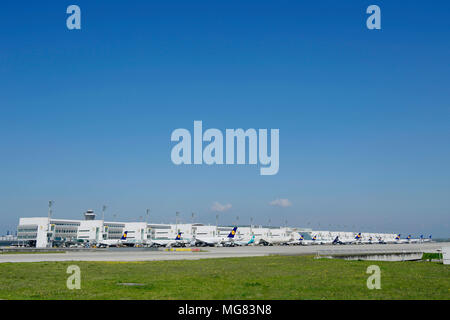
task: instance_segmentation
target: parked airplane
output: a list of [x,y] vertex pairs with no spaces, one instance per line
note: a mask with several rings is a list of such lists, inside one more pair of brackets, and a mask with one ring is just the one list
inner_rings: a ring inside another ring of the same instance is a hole
[[340,244],[345,244],[345,243],[339,240],[339,236],[336,236],[332,243],[333,245]]
[[227,245],[235,237],[237,229],[237,227],[234,227],[226,238],[224,237],[207,237],[193,238],[191,242],[191,245],[196,246],[208,246]]
[[360,233],[356,235],[354,240],[350,239],[340,239],[339,236],[336,236],[334,240],[332,242],[333,245],[339,244],[342,245],[358,243],[362,243],[361,240],[361,233]]
[[405,239],[401,239],[401,234],[397,234],[393,240],[387,240],[384,242],[391,244],[393,243],[398,244],[405,243],[409,243],[409,240]]
[[289,245],[312,245],[319,244],[317,241],[317,237],[318,236],[314,235],[311,240],[305,240],[303,235],[299,233],[300,237],[299,239],[296,239],[288,242]]
[[124,231],[120,239],[115,239],[101,240],[98,246],[101,247],[116,247],[123,244],[126,242],[128,233],[128,231]]
[[362,236],[360,231],[359,233],[355,235],[354,239],[346,239],[340,240],[341,243],[339,244],[361,244],[366,242],[362,240]]
[[255,241],[255,235],[252,235],[251,239],[249,240],[234,240],[229,242],[229,245],[234,246],[246,246],[254,243]]
[[301,244],[304,245],[312,245],[321,244],[318,242],[317,235],[313,235],[315,236],[312,236],[311,240],[307,240],[303,239],[303,235],[301,238],[302,238]]
[[420,236],[420,238],[412,238],[411,234],[407,236],[406,239],[401,239],[401,234],[399,234],[393,239],[395,240],[386,240],[385,243],[402,243],[400,244],[409,243],[428,242],[432,241],[432,236],[430,235],[428,239],[424,239],[423,235]]
[[276,237],[272,236],[268,236],[268,237],[259,239],[259,244],[262,245],[266,246],[279,245],[289,245],[292,240],[291,241],[291,237],[284,236]]
[[423,236],[420,237],[422,238],[412,238],[411,235],[408,235],[407,239],[408,243],[416,243],[423,242]]
[[304,244],[304,237],[303,235],[299,233],[300,237],[301,238],[293,240],[287,243],[290,245],[300,245]]
[[405,238],[407,239],[398,239],[396,240],[400,243],[410,243],[417,242],[420,240],[418,239],[412,239],[411,235],[410,234]]
[[395,243],[399,243],[400,237],[401,235],[399,234],[397,235],[392,239],[385,239],[385,242],[389,244]]
[[379,236],[378,239],[378,244],[386,244],[386,243],[383,239],[383,237]]
[[165,239],[159,240],[151,240],[151,246],[162,247],[168,247],[185,246],[187,242],[188,241],[182,240],[181,236],[182,232],[178,232],[177,236],[172,240]]
[[314,237],[313,235],[312,241],[315,241],[310,244],[332,244],[334,240],[329,239],[325,239],[317,237],[317,235],[315,235]]
[[357,233],[359,234],[355,237],[356,242],[357,241],[356,243],[363,244],[371,244],[375,243],[373,237],[371,236],[367,239],[363,239],[361,233]]

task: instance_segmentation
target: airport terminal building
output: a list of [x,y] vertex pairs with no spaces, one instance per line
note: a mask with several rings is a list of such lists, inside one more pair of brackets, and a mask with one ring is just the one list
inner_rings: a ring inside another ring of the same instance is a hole
[[[183,238],[188,240],[197,237],[226,237],[232,229],[232,226],[218,226],[204,225],[200,223],[184,224],[156,224],[144,222],[114,222],[95,219],[95,215],[91,209],[84,214],[85,220],[74,220],[40,217],[20,218],[17,233],[17,239],[20,245],[26,245],[34,247],[43,248],[57,245],[62,243],[69,244],[96,244],[106,240],[120,240],[125,230],[127,234],[126,244],[147,244],[154,240],[170,240],[175,239],[176,235],[181,232]],[[246,227],[239,227],[237,231],[237,236],[246,238],[255,235],[256,238],[269,237],[284,237],[295,238],[293,233],[298,231],[307,232],[311,230],[307,229],[291,228],[274,228],[251,226]]]
[[[200,238],[226,238],[233,226],[225,226],[205,225],[200,223],[182,224],[156,224],[144,222],[118,222],[98,220],[92,210],[88,210],[84,215],[84,220],[73,220],[44,217],[20,218],[17,233],[17,240],[19,245],[41,248],[60,246],[98,245],[107,242],[119,242],[126,245],[150,245],[154,242],[161,242],[174,240],[179,232],[183,240],[188,241]],[[301,238],[317,240],[316,243],[328,243],[337,237],[342,241],[352,241],[358,233],[352,232],[324,231],[314,231],[310,229],[290,227],[266,227],[265,226],[239,226],[236,233],[236,239],[248,240],[253,237],[256,243],[267,242],[274,244],[281,244]],[[359,233],[361,240],[370,241],[380,239],[384,241],[396,238],[396,234],[364,233]],[[121,240],[125,232],[127,235],[125,240]]]

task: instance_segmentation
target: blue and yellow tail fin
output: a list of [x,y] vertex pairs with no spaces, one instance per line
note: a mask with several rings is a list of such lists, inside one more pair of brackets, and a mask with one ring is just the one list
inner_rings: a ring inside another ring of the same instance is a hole
[[176,240],[181,240],[181,234],[183,233],[179,232],[178,233],[175,239]]
[[123,236],[122,234],[121,240],[126,240],[127,238],[128,231],[124,231]]
[[229,235],[228,234],[228,238],[234,238],[236,234],[237,228],[238,227],[234,227],[231,231]]

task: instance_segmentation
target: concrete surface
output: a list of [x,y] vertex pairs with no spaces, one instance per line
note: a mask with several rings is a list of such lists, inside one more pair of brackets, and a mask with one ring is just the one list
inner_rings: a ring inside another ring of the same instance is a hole
[[292,246],[274,246],[270,247],[258,246],[234,247],[212,247],[202,248],[208,252],[174,252],[159,250],[147,250],[140,248],[118,249],[111,248],[111,249],[99,251],[81,251],[62,253],[56,253],[10,254],[0,254],[0,263],[55,261],[142,261],[165,260],[191,260],[209,258],[244,257],[274,255],[322,255],[345,254],[381,253],[398,252],[436,252],[444,247],[450,246],[450,243],[432,242],[433,243],[411,244],[387,244],[381,245],[377,244],[367,245],[334,245]]

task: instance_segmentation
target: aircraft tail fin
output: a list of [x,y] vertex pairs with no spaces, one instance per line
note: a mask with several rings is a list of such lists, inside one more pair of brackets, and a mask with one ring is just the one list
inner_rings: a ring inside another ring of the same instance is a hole
[[234,238],[236,234],[237,228],[238,227],[234,227],[230,233],[229,232],[228,238]]

